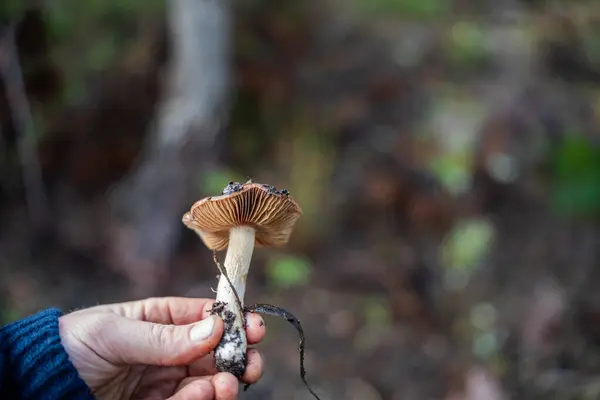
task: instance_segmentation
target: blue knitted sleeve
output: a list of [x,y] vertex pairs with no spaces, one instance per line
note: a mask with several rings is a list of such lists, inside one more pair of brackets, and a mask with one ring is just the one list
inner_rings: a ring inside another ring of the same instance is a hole
[[79,377],[76,369],[69,360],[68,355],[62,345],[59,333],[58,318],[62,315],[59,309],[48,309],[39,313],[8,325],[0,329],[0,399],[30,400],[43,399],[85,400],[94,398],[86,384]]

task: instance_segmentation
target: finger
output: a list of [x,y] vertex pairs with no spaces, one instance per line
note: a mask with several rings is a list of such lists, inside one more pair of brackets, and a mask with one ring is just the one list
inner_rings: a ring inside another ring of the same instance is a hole
[[157,368],[146,368],[143,373],[143,378],[135,386],[134,395],[132,394],[131,398],[140,399],[149,399],[158,397],[164,399],[171,395],[177,391],[178,382],[185,377],[187,372],[185,367],[161,367]]
[[[256,383],[262,376],[265,366],[265,362],[264,357],[258,349],[248,349],[247,354],[247,366],[244,374],[241,379],[245,383]],[[215,375],[219,372],[216,369],[214,355],[211,354],[204,357],[189,365],[188,370],[188,374],[194,377],[209,375]]]
[[205,379],[195,379],[185,385],[173,396],[167,400],[215,400],[215,389],[213,384],[209,380]]
[[255,349],[249,349],[247,353],[247,366],[243,376],[242,377],[242,382],[249,384],[253,384],[259,381],[262,376],[264,369],[264,359],[259,350]]
[[236,400],[238,395],[239,389],[239,382],[233,375],[229,373],[222,372],[215,375],[212,380],[215,392],[215,400]]
[[266,327],[263,318],[259,314],[253,313],[246,313],[246,332],[248,344],[256,344],[263,340],[266,334]]
[[215,361],[214,352],[199,359],[188,365],[188,375],[195,377],[203,376],[208,375],[214,375],[218,373],[216,369],[216,365]]
[[176,391],[180,391],[182,389],[186,386],[196,381],[201,380],[208,382],[212,385],[212,376],[200,376],[196,377],[187,377],[181,380],[181,381],[178,386]]
[[162,366],[171,366],[186,365],[206,355],[216,347],[220,340],[223,333],[223,320],[217,316],[211,316],[197,323],[179,326],[158,324],[126,318],[112,316],[99,325],[100,332],[95,335],[100,345],[99,349],[104,349],[105,356],[111,358],[109,361],[126,365],[137,364],[142,364]]
[[215,300],[203,298],[202,299],[178,297],[164,297],[162,298],[152,298],[141,300],[96,307],[95,309],[99,311],[109,311],[122,316],[138,320],[152,322],[160,324],[168,324],[183,325],[192,323],[207,318],[210,314],[210,310]]

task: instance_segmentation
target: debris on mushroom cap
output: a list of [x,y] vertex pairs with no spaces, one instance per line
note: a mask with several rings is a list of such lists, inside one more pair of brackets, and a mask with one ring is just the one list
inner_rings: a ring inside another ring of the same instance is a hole
[[256,229],[255,242],[256,246],[279,246],[287,243],[297,220],[302,213],[301,209],[286,189],[279,191],[274,186],[256,183],[251,182],[243,184],[236,182],[230,182],[224,189],[222,195],[205,198],[195,203],[183,217],[182,222],[188,227],[196,231],[208,248],[212,250],[223,250],[228,246],[230,229],[239,226],[248,226]]
[[223,189],[222,194],[229,194],[242,190],[244,185],[238,182],[229,182],[227,186]]

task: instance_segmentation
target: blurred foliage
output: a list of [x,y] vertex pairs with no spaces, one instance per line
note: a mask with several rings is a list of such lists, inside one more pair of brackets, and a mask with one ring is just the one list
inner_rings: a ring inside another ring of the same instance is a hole
[[291,169],[289,177],[289,188],[293,196],[303,208],[303,217],[299,220],[296,234],[301,238],[311,236],[311,241],[315,242],[328,232],[324,228],[323,210],[328,204],[327,198],[330,193],[330,183],[334,167],[335,151],[331,135],[313,122],[307,112],[294,115],[288,132],[288,136],[280,141],[281,147],[278,158],[282,164],[287,163]]
[[280,256],[275,258],[271,258],[267,266],[266,272],[268,280],[274,287],[281,288],[289,288],[295,286],[299,286],[306,285],[309,280],[311,266],[308,260],[299,257],[289,256]]
[[0,308],[0,326],[10,323],[17,320],[22,317],[19,312],[15,309],[11,307],[3,307],[5,308]]
[[391,308],[388,299],[378,296],[367,296],[362,299],[361,303],[362,312],[366,325],[374,327],[383,327],[391,325],[393,322],[393,317]]
[[[92,46],[104,46],[103,41],[111,41],[118,37],[121,41],[131,37],[131,21],[137,18],[144,18],[151,14],[164,12],[164,0],[89,0],[85,2],[74,0],[55,0],[48,3],[45,12],[49,31],[56,44],[60,44],[65,41],[74,41],[85,33],[93,37]],[[89,68],[95,68],[90,63]],[[121,44],[114,42],[114,46]],[[105,63],[111,59],[101,61]]]
[[381,296],[373,296],[361,297],[360,308],[361,316],[365,322],[359,329],[354,336],[354,347],[359,351],[367,351],[376,347],[383,339],[386,333],[394,323],[392,310],[389,299]]
[[453,269],[470,270],[474,268],[481,259],[484,254],[489,251],[494,235],[494,228],[490,221],[486,219],[471,219],[459,221],[455,226],[447,237],[442,250],[442,258],[446,267]]
[[479,303],[472,307],[471,310],[470,317],[472,325],[478,329],[486,331],[493,329],[496,322],[497,311],[493,305],[488,303]]
[[246,182],[250,177],[245,177],[237,173],[227,169],[214,168],[202,175],[202,180],[199,190],[208,196],[215,196],[221,194],[224,188],[229,181],[240,182]]
[[488,60],[489,52],[487,46],[486,36],[482,24],[474,21],[465,20],[461,20],[454,23],[450,30],[450,34],[446,38],[447,41],[444,47],[446,54],[450,61],[458,65],[466,71],[470,71],[476,68]]
[[474,337],[472,349],[473,353],[478,357],[484,360],[488,359],[493,355],[499,350],[499,346],[497,340],[496,334],[494,332],[485,331],[481,332],[477,332]]
[[4,0],[0,5],[0,25],[6,23],[13,22],[15,18],[21,16],[24,11],[29,8],[28,3],[24,1],[20,0]]
[[441,255],[443,264],[446,269],[445,274],[446,282],[449,288],[462,289],[466,284],[472,272],[479,264],[485,254],[489,252],[495,234],[495,230],[491,222],[486,219],[467,219],[458,221],[447,236],[441,248]]
[[451,2],[444,0],[352,0],[359,10],[368,14],[376,14],[395,15],[404,18],[418,18],[422,19],[437,18],[441,17],[450,10]]
[[496,324],[496,316],[497,312],[494,306],[488,303],[480,303],[472,307],[470,316],[471,322],[475,330],[473,337],[472,348],[475,355],[482,359],[487,359],[496,354],[500,347],[499,345],[497,336],[495,332]]
[[458,194],[466,192],[470,188],[472,173],[472,158],[469,152],[457,152],[452,153],[448,152],[432,160],[430,167],[432,171],[449,190],[451,193]]
[[557,211],[564,215],[587,216],[598,216],[600,212],[600,146],[581,134],[570,134],[565,136],[563,142],[556,151],[554,157],[554,182],[552,203]]
[[[130,51],[136,37],[133,33],[138,29],[141,21],[147,20],[149,16],[164,14],[164,0],[91,0],[83,2],[75,0],[54,0],[46,3],[43,12],[43,19],[50,44],[52,61],[67,80],[61,99],[68,104],[76,104],[85,98],[88,80],[96,73],[105,70]],[[7,21],[19,21],[31,8],[30,3],[19,0],[9,0],[0,4],[0,19]]]
[[594,65],[600,65],[600,24],[595,23],[587,29],[583,38],[586,55],[590,61]]
[[457,195],[465,193],[471,188],[471,182],[474,169],[474,150],[481,122],[485,115],[485,110],[482,104],[474,99],[454,85],[445,85],[440,91],[440,95],[432,102],[429,112],[427,130],[431,131],[430,138],[435,142],[438,149],[438,155],[429,159],[429,168],[450,193]]

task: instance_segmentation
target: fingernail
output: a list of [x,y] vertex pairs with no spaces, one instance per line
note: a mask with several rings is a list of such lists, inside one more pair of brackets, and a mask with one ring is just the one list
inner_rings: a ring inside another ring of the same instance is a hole
[[190,332],[190,339],[194,342],[200,342],[208,338],[212,335],[214,329],[215,321],[216,316],[210,316],[210,317],[197,323]]

